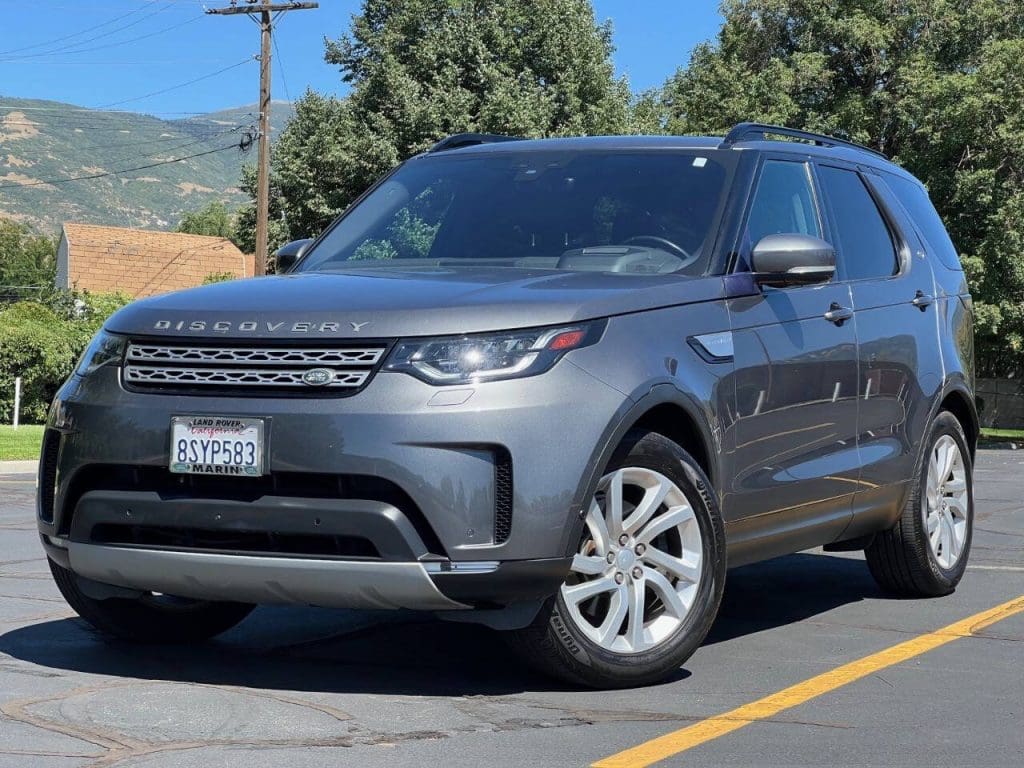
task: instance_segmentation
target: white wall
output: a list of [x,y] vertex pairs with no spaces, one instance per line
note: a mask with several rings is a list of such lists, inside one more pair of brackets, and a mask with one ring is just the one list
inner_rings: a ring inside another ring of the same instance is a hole
[[56,275],[55,284],[57,288],[70,288],[69,277],[69,248],[66,234],[62,231],[58,247],[57,254]]

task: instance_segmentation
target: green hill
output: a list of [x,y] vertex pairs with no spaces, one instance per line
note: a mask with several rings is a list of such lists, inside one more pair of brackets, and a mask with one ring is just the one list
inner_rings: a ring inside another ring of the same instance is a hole
[[[166,120],[143,114],[90,110],[63,103],[0,96],[0,216],[27,222],[46,234],[56,233],[65,220],[120,226],[173,229],[183,214],[217,199],[233,207],[247,200],[237,187],[243,164],[256,162],[255,146],[244,154],[236,148],[210,152],[237,144],[256,119],[256,107],[242,107],[179,120]],[[292,113],[290,103],[274,102],[271,112],[272,136],[281,130]],[[211,153],[174,163],[166,161],[207,152]],[[102,177],[65,182],[73,177],[97,175]]]

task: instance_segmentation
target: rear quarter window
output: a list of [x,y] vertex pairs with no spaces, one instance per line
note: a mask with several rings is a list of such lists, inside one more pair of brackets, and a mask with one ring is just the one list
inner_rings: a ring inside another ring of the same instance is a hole
[[962,271],[957,251],[940,217],[930,200],[924,188],[917,183],[886,172],[883,177],[886,184],[904,207],[918,228],[929,252],[937,256],[947,268],[958,271]]

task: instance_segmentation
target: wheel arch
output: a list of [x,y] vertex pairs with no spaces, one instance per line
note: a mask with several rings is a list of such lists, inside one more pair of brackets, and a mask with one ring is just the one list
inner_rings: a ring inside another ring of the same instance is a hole
[[627,433],[637,427],[647,428],[677,443],[693,457],[711,481],[712,488],[718,489],[719,470],[715,458],[719,453],[719,444],[706,414],[695,399],[672,384],[664,383],[652,386],[646,394],[625,404],[605,430],[588,463],[588,469],[577,490],[573,505],[575,513],[573,524],[569,526],[563,544],[567,554],[574,552],[582,532],[587,504],[595,492],[604,469]]
[[933,417],[943,410],[949,411],[960,423],[967,438],[968,445],[971,455],[972,463],[975,457],[977,441],[980,433],[979,419],[973,399],[965,388],[954,386],[944,393]]

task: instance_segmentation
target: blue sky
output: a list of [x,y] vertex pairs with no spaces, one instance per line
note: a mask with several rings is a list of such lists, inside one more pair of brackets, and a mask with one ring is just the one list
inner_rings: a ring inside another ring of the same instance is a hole
[[[105,106],[159,114],[202,112],[254,103],[258,92],[258,64],[250,59],[259,47],[258,27],[245,17],[204,16],[202,6],[225,6],[228,0],[0,0],[3,24],[0,34],[0,95],[49,99],[93,107]],[[617,70],[628,77],[635,91],[661,84],[688,56],[694,44],[714,36],[720,23],[717,0],[594,0],[596,18],[614,20]],[[338,70],[323,62],[323,36],[337,37],[348,28],[351,15],[360,8],[360,0],[320,0],[320,9],[289,13],[282,19],[276,35],[273,98],[296,98],[308,87],[323,92],[344,93]],[[226,69],[220,74],[168,92],[141,99],[135,98]]]

